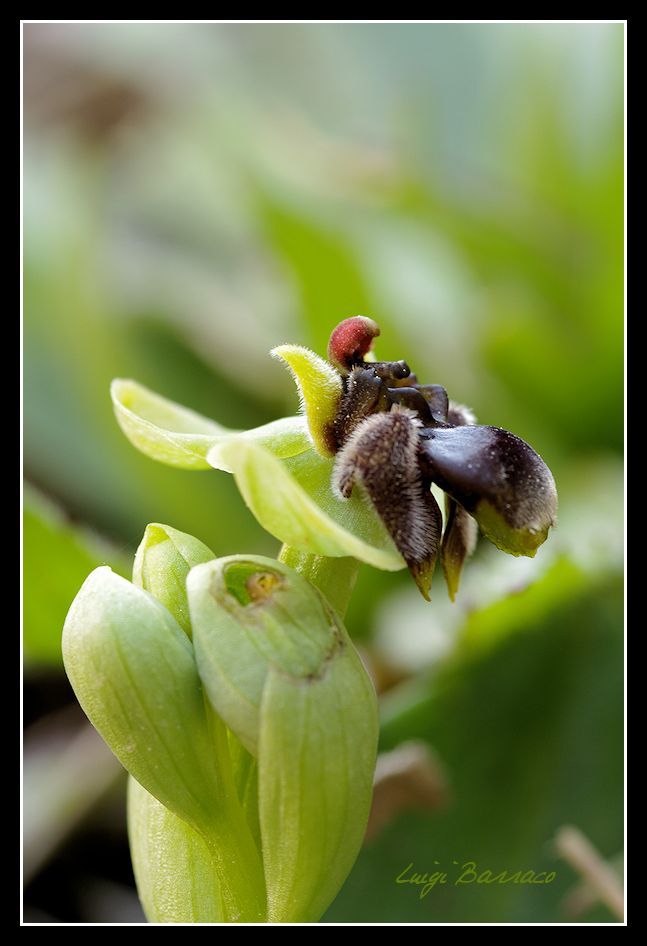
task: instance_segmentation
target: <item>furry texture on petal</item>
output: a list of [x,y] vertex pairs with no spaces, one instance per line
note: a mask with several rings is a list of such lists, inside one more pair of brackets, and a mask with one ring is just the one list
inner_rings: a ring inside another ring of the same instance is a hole
[[341,498],[348,498],[355,484],[361,484],[403,557],[423,596],[428,599],[442,526],[442,518],[438,506],[429,489],[429,481],[424,481],[419,467],[419,444],[420,422],[412,412],[395,404],[390,412],[372,415],[358,425],[337,455],[333,473],[333,488]]
[[550,527],[556,523],[557,495],[553,476],[541,457],[525,442],[508,431],[491,426],[458,426],[421,431],[421,449],[425,474],[476,518],[484,535],[499,548],[511,554],[534,556],[538,547],[545,541]]

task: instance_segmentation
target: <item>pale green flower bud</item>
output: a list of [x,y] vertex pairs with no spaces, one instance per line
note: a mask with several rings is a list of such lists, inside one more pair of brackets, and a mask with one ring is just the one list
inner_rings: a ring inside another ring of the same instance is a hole
[[369,813],[377,738],[377,710],[374,689],[342,624],[321,594],[302,577],[275,560],[254,556],[233,556],[197,566],[188,574],[187,587],[196,658],[202,683],[215,710],[257,760],[260,827],[268,901],[268,919],[275,922],[317,919],[336,895],[359,851]]
[[191,637],[191,632],[186,591],[186,577],[193,566],[210,560],[215,557],[212,551],[196,538],[165,525],[154,523],[148,525],[136,554],[133,569],[133,583],[149,592],[162,603],[175,618],[186,633]]
[[[218,914],[228,921],[263,921],[266,915],[266,898],[259,852],[237,797],[225,726],[206,703],[189,637],[165,607],[150,594],[102,567],[90,574],[70,608],[63,631],[63,656],[68,677],[86,715],[140,787],[132,790],[129,816],[135,868],[143,902],[150,920],[175,922]],[[172,884],[172,873],[200,900],[210,891],[210,901],[181,907],[177,897],[161,893]],[[176,548],[168,551],[170,563],[177,565]]]
[[[206,842],[197,831],[167,808],[131,776],[128,786],[128,829],[133,865],[139,896],[147,916],[157,922],[221,922],[225,919],[222,908],[222,899],[215,865]],[[133,567],[133,583],[149,592],[160,601],[175,618],[190,638],[191,632],[186,591],[186,578],[192,566],[215,558],[210,549],[196,538],[165,525],[154,523],[148,525],[137,551]]]
[[92,572],[75,598],[65,622],[62,642],[65,668],[76,695],[87,716],[128,771],[164,805],[200,829],[210,822],[216,779],[212,745],[191,642],[172,615],[153,597],[103,566]]

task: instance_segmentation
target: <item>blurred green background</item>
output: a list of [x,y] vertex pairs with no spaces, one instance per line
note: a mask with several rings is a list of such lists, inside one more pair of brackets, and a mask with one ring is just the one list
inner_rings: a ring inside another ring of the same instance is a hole
[[[113,376],[129,377],[232,427],[254,426],[297,409],[292,381],[267,352],[287,340],[324,352],[330,330],[341,318],[364,313],[381,324],[378,358],[405,358],[423,380],[443,384],[454,399],[472,406],[481,421],[510,429],[536,447],[554,471],[560,495],[560,524],[534,560],[512,559],[482,541],[454,606],[437,579],[431,606],[421,600],[406,572],[388,575],[363,567],[347,623],[374,670],[381,693],[384,751],[415,737],[432,746],[448,784],[446,803],[394,812],[389,824],[367,844],[326,921],[491,922],[618,921],[607,907],[581,889],[578,871],[558,857],[553,840],[560,826],[574,823],[616,869],[623,845],[623,26],[611,24],[33,24],[24,25],[24,448],[25,856],[27,921],[143,921],[132,885],[125,832],[124,782],[117,764],[83,720],[61,670],[60,633],[67,609],[86,574],[104,561],[127,575],[146,523],[155,520],[196,535],[218,553],[276,554],[278,544],[255,523],[226,473],[186,473],[157,465],[136,452],[117,429],[107,393]],[[422,873],[471,860],[488,870],[557,870],[551,886],[439,886],[426,897],[394,880],[411,861]]]

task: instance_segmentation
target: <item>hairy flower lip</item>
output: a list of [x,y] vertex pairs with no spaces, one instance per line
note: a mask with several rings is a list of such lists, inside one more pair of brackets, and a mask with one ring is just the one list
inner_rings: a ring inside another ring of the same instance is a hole
[[421,421],[408,409],[395,405],[389,413],[379,412],[371,415],[356,426],[337,455],[333,475],[333,488],[343,497],[349,499],[356,484],[364,487],[377,513],[384,523],[407,565],[423,597],[430,601],[429,593],[442,527],[441,512],[430,490],[430,484],[422,480],[418,459],[418,438]]
[[438,384],[421,384],[405,362],[364,362],[361,350],[355,350],[355,334],[365,343],[372,341],[372,335],[348,320],[334,330],[330,342],[337,362],[341,356],[344,388],[335,425],[338,453],[332,480],[338,496],[349,498],[356,481],[362,484],[403,557],[424,598],[428,597],[442,529],[438,509],[429,500],[428,489],[433,482],[447,494],[446,518],[441,547],[441,561],[451,599],[455,598],[463,562],[473,553],[477,534],[472,517],[477,521],[484,536],[504,552],[533,557],[556,520],[557,496],[553,476],[541,457],[522,439],[500,428],[477,425],[470,410],[450,402],[446,390]]
[[500,549],[514,555],[534,556],[557,519],[557,494],[553,476],[541,457],[525,441],[501,427],[466,425],[421,431],[421,465],[434,482],[478,521],[484,535]]

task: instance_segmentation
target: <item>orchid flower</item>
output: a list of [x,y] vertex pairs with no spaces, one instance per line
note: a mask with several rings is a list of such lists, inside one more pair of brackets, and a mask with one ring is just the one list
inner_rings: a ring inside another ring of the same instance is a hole
[[[513,555],[534,556],[556,520],[557,495],[553,476],[541,457],[519,437],[498,427],[477,425],[471,410],[450,400],[441,384],[420,384],[405,362],[376,362],[371,347],[380,330],[373,320],[359,316],[342,321],[331,334],[326,360],[305,347],[285,343],[270,353],[289,367],[298,386],[301,413],[243,432],[228,429],[129,380],[114,380],[111,393],[117,418],[129,441],[153,459],[184,469],[214,469],[233,473],[244,500],[261,525],[287,546],[304,553],[335,558],[349,556],[380,569],[397,570],[406,566],[427,600],[437,557],[441,562],[451,599],[456,595],[464,562],[473,552],[479,531],[500,549]],[[433,483],[445,493],[445,520],[430,488]]]

